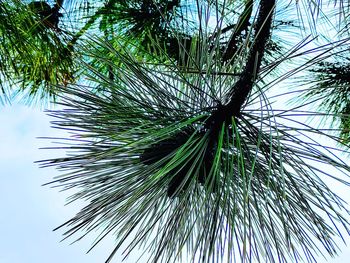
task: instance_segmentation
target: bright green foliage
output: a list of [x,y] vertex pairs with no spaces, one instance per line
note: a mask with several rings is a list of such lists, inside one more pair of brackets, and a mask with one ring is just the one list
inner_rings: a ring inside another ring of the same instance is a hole
[[57,93],[55,86],[59,84],[64,85],[73,81],[73,71],[72,50],[69,50],[64,43],[64,36],[53,27],[48,25],[48,20],[43,18],[43,14],[35,13],[36,9],[19,1],[14,0],[12,1],[1,1],[0,4],[1,13],[0,18],[0,36],[1,40],[0,51],[1,71],[0,82],[4,95],[16,95],[12,93],[20,92],[19,96],[23,96],[30,100],[36,97],[44,99]]

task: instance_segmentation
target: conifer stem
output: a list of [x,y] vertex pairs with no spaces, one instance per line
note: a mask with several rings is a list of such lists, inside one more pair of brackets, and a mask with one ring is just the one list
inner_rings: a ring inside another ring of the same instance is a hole
[[229,93],[229,101],[225,108],[229,112],[231,116],[238,116],[242,107],[253,87],[256,76],[259,71],[264,53],[267,41],[269,40],[271,33],[272,17],[273,11],[275,7],[275,0],[261,0],[260,4],[260,8],[256,24],[255,25],[255,35],[253,45],[252,47],[242,74],[238,81],[234,85]]
[[211,130],[214,135],[221,129],[223,122],[228,121],[233,117],[238,117],[240,114],[241,108],[251,92],[256,76],[259,72],[267,41],[269,40],[271,33],[272,17],[276,0],[260,0],[260,6],[257,20],[254,27],[255,35],[253,44],[247,59],[246,64],[237,82],[232,87],[228,94],[227,102],[223,105],[218,105],[218,108],[214,111],[206,122],[205,126]]

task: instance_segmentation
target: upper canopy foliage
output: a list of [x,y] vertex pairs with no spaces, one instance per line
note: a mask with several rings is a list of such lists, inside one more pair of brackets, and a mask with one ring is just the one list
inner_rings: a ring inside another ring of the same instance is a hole
[[[99,232],[95,245],[114,232],[117,246],[107,261],[127,242],[126,256],[138,246],[148,252],[150,262],[190,261],[197,262],[295,262],[301,260],[315,262],[315,255],[335,255],[338,250],[335,237],[341,237],[344,230],[349,233],[348,211],[342,199],[332,192],[325,182],[330,178],[349,186],[350,165],[339,156],[346,151],[346,106],[339,106],[338,102],[347,104],[345,68],[327,61],[342,53],[348,45],[345,29],[347,21],[342,19],[349,11],[342,1],[330,1],[340,10],[336,14],[319,1],[246,0],[226,1],[121,1],[111,0],[102,2],[70,0],[38,5],[39,9],[13,0],[6,3],[0,1],[0,8],[7,12],[0,16],[5,25],[0,28],[0,36],[5,41],[0,47],[3,86],[7,95],[17,82],[32,95],[54,95],[62,109],[48,112],[56,119],[53,126],[71,131],[72,137],[63,139],[67,156],[41,162],[42,166],[56,166],[63,173],[51,183],[67,189],[76,189],[70,201],[87,200],[86,206],[62,227],[69,227],[65,234],[68,238],[82,230],[87,233]],[[315,126],[305,120],[309,117],[320,120],[326,115],[312,107],[323,95],[328,94],[325,106],[341,120],[341,138],[337,128]],[[289,98],[307,94],[314,101],[292,106],[285,103]],[[328,28],[341,28],[338,42],[327,41]],[[328,86],[337,87],[340,82],[339,96],[328,93]],[[295,78],[303,80],[306,86],[295,85]],[[343,150],[335,148],[334,144],[343,144]],[[308,84],[316,80],[316,90]]]

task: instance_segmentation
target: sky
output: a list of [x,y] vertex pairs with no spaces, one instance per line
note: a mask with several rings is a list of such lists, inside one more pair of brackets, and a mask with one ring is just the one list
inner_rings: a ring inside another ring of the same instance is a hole
[[[0,263],[75,263],[79,262],[90,263],[104,262],[113,248],[113,238],[110,238],[87,255],[86,252],[94,240],[91,236],[71,245],[73,239],[61,242],[63,231],[51,231],[56,227],[72,217],[78,211],[82,204],[64,206],[68,194],[46,186],[42,186],[59,173],[52,168],[39,168],[35,161],[57,156],[57,152],[50,150],[38,149],[43,147],[52,146],[50,140],[37,138],[47,136],[57,137],[66,135],[61,131],[50,128],[50,118],[40,109],[17,104],[8,106],[0,106],[0,188],[1,211],[0,216]],[[348,263],[350,256],[350,247],[346,247],[339,242],[342,252],[339,257],[327,261],[320,257],[318,262],[343,263]],[[345,200],[350,201],[350,192],[348,188],[332,185],[332,189],[336,189]],[[111,261],[115,263],[122,262],[120,253]],[[137,262],[135,257],[124,262],[130,263]],[[350,244],[350,236],[345,238]]]
[[[94,239],[88,238],[74,244],[70,245],[73,239],[61,242],[63,231],[51,231],[76,214],[80,205],[65,206],[65,201],[68,195],[48,186],[41,186],[59,174],[52,168],[39,168],[35,161],[57,156],[54,150],[38,150],[43,147],[52,146],[49,140],[36,138],[43,136],[60,136],[64,133],[50,128],[50,120],[42,110],[32,107],[27,107],[22,105],[0,106],[0,198],[1,202],[0,223],[0,263],[75,263],[80,262],[89,263],[104,262],[113,248],[113,239],[111,238],[88,254],[85,253],[90,247]],[[121,262],[121,256],[117,255],[113,262]],[[135,258],[131,258],[128,262],[135,262]]]

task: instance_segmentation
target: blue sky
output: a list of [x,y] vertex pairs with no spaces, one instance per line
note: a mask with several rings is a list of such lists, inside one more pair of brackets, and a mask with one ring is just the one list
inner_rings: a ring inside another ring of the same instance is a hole
[[[39,150],[40,147],[50,146],[49,141],[36,138],[42,136],[58,136],[64,133],[50,128],[49,119],[41,110],[18,105],[0,106],[0,175],[1,185],[0,198],[1,202],[0,225],[0,263],[72,263],[80,262],[89,263],[104,262],[113,248],[113,241],[109,239],[90,253],[86,255],[94,237],[89,238],[69,246],[72,240],[61,242],[63,231],[51,231],[56,227],[72,217],[78,210],[78,205],[64,206],[67,193],[59,193],[59,189],[41,186],[58,174],[55,170],[50,168],[40,169],[34,161],[56,156],[58,155],[52,150]],[[121,262],[119,255],[113,262]],[[135,262],[131,258],[129,262]]]
[[[38,150],[42,147],[50,146],[49,141],[36,138],[42,136],[50,136],[55,137],[65,135],[62,131],[51,129],[49,124],[50,118],[37,108],[20,105],[0,106],[0,175],[1,185],[0,198],[1,202],[0,225],[0,263],[75,263],[79,262],[90,263],[104,262],[113,248],[113,241],[111,237],[90,253],[86,253],[95,238],[91,236],[70,246],[72,240],[60,242],[63,231],[51,231],[56,227],[72,217],[78,210],[81,204],[64,206],[67,195],[49,187],[40,186],[49,181],[58,173],[52,168],[39,169],[34,161],[57,156],[57,152],[50,150]],[[326,261],[320,257],[319,262],[348,263],[350,256],[350,247],[346,247],[339,242],[342,252],[339,257]],[[337,191],[345,200],[350,201],[350,189],[332,184],[333,189]],[[121,262],[121,256],[117,255],[113,262]],[[127,262],[136,262],[136,258],[130,258]],[[347,242],[350,243],[350,238],[346,237]]]

